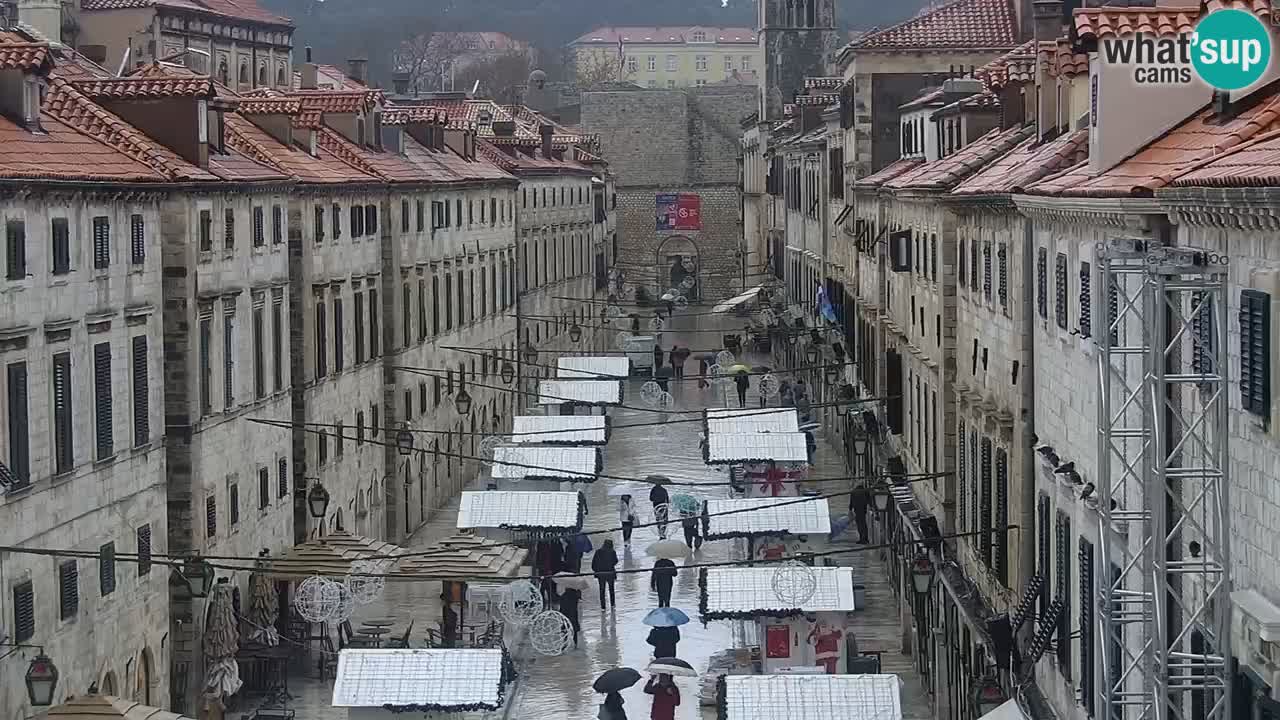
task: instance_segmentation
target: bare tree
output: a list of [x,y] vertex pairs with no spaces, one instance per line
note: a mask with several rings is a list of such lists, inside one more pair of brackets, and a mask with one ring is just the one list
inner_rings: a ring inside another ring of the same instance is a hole
[[576,81],[579,88],[589,88],[603,83],[620,81],[621,68],[617,58],[610,52],[592,50],[578,53],[574,59]]
[[395,52],[393,60],[396,71],[409,73],[409,87],[421,90],[434,90],[443,89],[442,77],[450,63],[455,62],[458,57],[466,51],[465,40],[462,33],[425,31],[414,33],[400,43]]
[[468,90],[478,81],[481,95],[505,104],[513,104],[519,101],[519,89],[527,82],[531,67],[530,56],[526,51],[512,50],[497,56],[482,58],[468,64],[459,70],[456,79],[459,87]]

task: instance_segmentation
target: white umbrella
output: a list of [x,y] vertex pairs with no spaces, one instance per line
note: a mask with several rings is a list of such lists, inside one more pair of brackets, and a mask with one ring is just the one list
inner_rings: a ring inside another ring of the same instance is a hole
[[587,577],[569,574],[562,572],[554,575],[552,578],[553,583],[561,590],[572,588],[581,591],[585,591],[590,585],[589,581]]
[[653,674],[663,674],[682,677],[698,677],[697,671],[686,661],[676,658],[657,658],[652,661],[646,669],[646,672]]
[[646,552],[650,555],[662,559],[681,559],[689,556],[690,550],[684,542],[674,539],[665,539],[652,543],[647,547]]

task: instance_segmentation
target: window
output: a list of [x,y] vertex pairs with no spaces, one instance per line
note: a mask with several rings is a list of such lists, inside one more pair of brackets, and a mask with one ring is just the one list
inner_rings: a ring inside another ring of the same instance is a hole
[[1057,253],[1055,263],[1055,315],[1058,326],[1065,330],[1068,326],[1067,297],[1068,293],[1067,284],[1067,258],[1065,254]]
[[987,301],[992,300],[993,272],[991,246],[989,242],[982,242],[982,249],[983,273],[983,295]]
[[6,278],[10,280],[23,280],[26,276],[25,224],[20,220],[11,220],[6,223]]
[[145,224],[144,217],[140,214],[131,214],[130,253],[130,261],[132,265],[142,265],[145,261]]
[[133,414],[134,446],[139,447],[147,444],[150,440],[149,413],[149,395],[148,344],[146,335],[132,337],[131,355],[133,390]]
[[705,32],[701,31],[694,31],[691,36],[690,42],[706,42],[707,40]]
[[201,315],[199,331],[200,397],[202,413],[208,413],[211,409],[211,345],[212,341],[211,318]]
[[968,287],[967,266],[967,241],[962,237],[957,240],[957,276],[960,287]]
[[727,75],[734,71],[734,60],[732,56],[726,55],[723,58],[724,71]]
[[349,225],[352,238],[358,238],[364,236],[364,219],[363,208],[358,205],[352,205],[349,209],[350,218]]
[[234,249],[235,241],[235,215],[233,209],[229,208],[224,210],[224,249],[229,250]]
[[1211,374],[1215,372],[1215,352],[1217,344],[1214,315],[1213,296],[1201,291],[1191,291],[1190,296],[1191,340],[1191,371],[1196,374]]
[[136,549],[137,559],[136,566],[139,577],[148,575],[150,570],[152,554],[151,541],[151,529],[148,523],[136,529]]
[[74,468],[73,445],[73,411],[71,395],[72,380],[71,373],[71,359],[69,353],[59,353],[53,357],[52,376],[54,424],[54,447],[55,475],[70,472]]
[[411,287],[407,282],[402,285],[402,345],[406,348],[410,347],[412,340],[412,312],[411,308],[412,298],[412,292]]
[[270,499],[270,472],[268,467],[261,467],[258,472],[258,489],[259,503],[258,507],[260,510],[268,507]]
[[114,542],[109,542],[100,546],[99,555],[99,575],[100,595],[104,597],[113,593],[116,587],[115,564],[115,551]]
[[421,200],[417,200],[415,209],[416,213],[416,232],[423,232],[425,228],[425,201]]
[[1008,456],[1005,449],[997,449],[995,453],[995,516],[993,524],[995,529],[995,545],[994,568],[997,579],[1008,588],[1010,582],[1009,574],[1008,531],[1009,520],[1008,513],[1009,479]]
[[369,235],[376,235],[378,231],[378,209],[376,205],[365,205],[364,214],[365,212],[364,227],[365,233]]
[[335,203],[331,205],[331,211],[330,215],[332,236],[336,240],[341,238],[341,209],[339,205]]
[[992,444],[990,439],[983,437],[980,442],[980,502],[978,522],[979,531],[981,532],[980,543],[982,561],[988,568],[992,566],[993,543],[992,520],[992,472],[993,468],[992,459]]
[[[676,55],[666,55],[666,72],[675,72],[679,70],[679,57]],[[668,82],[674,83],[674,81],[670,81]]]
[[1096,690],[1094,679],[1094,656],[1095,635],[1093,606],[1096,601],[1094,595],[1094,546],[1082,536],[1079,540],[1078,562],[1079,586],[1079,617],[1080,647],[1079,670],[1081,697],[1088,716],[1094,716],[1094,694]]
[[13,586],[13,623],[14,641],[19,643],[29,640],[35,636],[35,629],[34,590],[32,581],[25,581]]
[[[432,335],[438,335],[440,331],[440,323],[439,300],[440,288],[439,277],[433,275],[431,282],[431,319]],[[420,314],[420,323],[423,327],[423,335],[425,335],[425,314],[422,313],[422,308],[421,285],[420,288],[419,302]]]
[[55,276],[68,274],[71,268],[70,259],[70,245],[68,221],[64,218],[54,218],[51,222],[51,248],[53,273]]
[[223,344],[224,374],[223,378],[224,392],[224,408],[230,410],[234,405],[234,354],[235,350],[234,335],[234,314],[228,306],[223,307]]
[[274,299],[272,307],[272,351],[273,373],[273,388],[277,391],[284,389],[283,370],[283,360],[285,353],[283,342],[283,297]]
[[78,566],[76,560],[68,560],[60,563],[58,572],[60,593],[59,598],[59,618],[64,621],[75,618],[78,612],[79,597],[78,592]]
[[1079,323],[1080,334],[1082,338],[1090,338],[1092,334],[1092,316],[1091,267],[1089,263],[1083,261],[1080,267]]
[[638,71],[638,58],[634,56],[627,56],[626,61],[626,71],[629,73],[634,73]]
[[1268,420],[1271,412],[1271,361],[1270,294],[1247,288],[1241,291],[1239,316],[1241,352],[1240,384],[1242,400],[1242,407],[1245,411]]
[[278,460],[277,495],[278,498],[284,498],[288,493],[289,484],[288,471],[288,463],[287,459],[282,457]]
[[362,410],[355,413],[356,431],[356,437],[357,447],[363,446],[364,440],[364,430],[365,426],[364,417],[364,413]]
[[956,474],[957,482],[956,523],[957,532],[963,533],[967,531],[968,479],[967,454],[967,438],[965,422],[961,421],[958,425],[957,436],[958,440],[956,448],[957,452]]
[[698,72],[706,72],[708,68],[708,59],[706,55],[697,55],[695,58],[695,70]]
[[30,455],[29,422],[28,379],[27,367],[25,361],[9,364],[6,370],[8,401],[7,406],[8,410],[9,468],[14,480],[15,489],[26,486],[30,481]]
[[102,216],[92,218],[93,235],[94,269],[104,269],[109,267],[110,261],[110,229],[109,218]]
[[334,437],[335,447],[335,457],[342,458],[344,454],[345,436],[345,423],[338,421],[335,425]]
[[647,58],[647,71],[651,72],[655,72],[657,69],[657,55],[649,55]]
[[255,398],[260,399],[266,396],[264,351],[265,333],[263,311],[261,307],[255,307],[252,312],[252,331],[253,375]]
[[283,243],[283,213],[281,205],[272,205],[272,245],[278,245]]
[[261,247],[265,245],[264,226],[264,209],[260,206],[254,206],[252,209],[252,243],[254,247]]
[[379,433],[379,423],[380,413],[378,404],[373,404],[370,409],[370,438],[376,438]]
[[240,519],[238,482],[229,481],[228,486],[229,509],[228,507],[229,526],[233,527],[237,525]]
[[463,225],[462,198],[455,199],[455,210],[456,208],[455,217],[456,227],[460,229]]
[[1052,597],[1051,586],[1053,578],[1050,572],[1051,544],[1050,526],[1051,510],[1049,497],[1043,493],[1038,497],[1036,514],[1037,546],[1037,574],[1044,580],[1039,599],[1039,613],[1040,617],[1046,617],[1050,606]]
[[444,304],[445,330],[448,331],[452,329],[453,325],[453,275],[446,272],[444,275]]
[[1066,680],[1070,681],[1072,677],[1071,659],[1070,600],[1068,594],[1070,586],[1071,521],[1067,514],[1059,509],[1056,519],[1056,531],[1055,556],[1057,599],[1063,603],[1064,609],[1059,618],[1056,639],[1057,662],[1059,671]]
[[323,433],[317,435],[317,442],[318,460],[321,465],[324,465],[328,459],[328,435]]
[[339,373],[343,371],[345,359],[345,340],[344,333],[345,325],[344,321],[343,302],[341,297],[333,297],[334,370]]
[[353,308],[355,364],[359,365],[365,361],[365,308],[364,304],[365,298],[363,291],[357,290],[354,294],[354,304]]
[[411,223],[409,201],[406,199],[402,199],[401,204],[401,232],[406,233],[410,232],[410,221]]
[[1047,319],[1047,250],[1044,248],[1038,248],[1037,252],[1036,271],[1036,287],[1037,309],[1039,314],[1042,319]]
[[[937,260],[938,254],[937,236],[936,233],[930,233],[929,246],[930,279],[936,282],[938,278]],[[842,185],[842,181],[833,184],[833,189],[839,190]],[[840,164],[833,164],[833,167],[840,167]]]
[[321,378],[327,375],[327,352],[326,343],[327,329],[326,308],[325,304],[321,298],[317,298],[316,307],[315,323],[316,377]]
[[669,80],[668,79],[667,84],[668,89],[674,89],[676,86],[676,81],[674,80]]
[[741,67],[742,71],[746,72],[751,71],[752,67],[752,57],[749,55],[745,55],[741,57]]
[[212,243],[212,218],[210,210],[201,210],[199,213],[199,226],[198,230],[199,236],[199,248],[201,252],[211,252],[213,248]]

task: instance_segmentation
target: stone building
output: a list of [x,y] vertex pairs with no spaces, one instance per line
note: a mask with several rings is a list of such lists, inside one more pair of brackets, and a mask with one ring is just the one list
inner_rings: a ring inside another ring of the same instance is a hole
[[[633,83],[641,87],[668,89],[703,86],[734,79],[754,83],[762,67],[756,31],[751,28],[683,26],[679,27],[601,27],[584,34],[568,45],[579,84],[595,84],[607,79]],[[624,51],[619,58],[620,43]]]
[[[618,256],[625,264],[651,267],[655,270],[633,269],[632,275],[652,281],[651,291],[658,291],[659,279],[676,256],[696,256],[703,275],[702,292],[705,297],[726,296],[741,288],[741,262],[736,253],[742,243],[742,197],[737,160],[741,152],[740,122],[755,110],[757,89],[732,86],[683,90],[588,92],[582,94],[582,128],[599,136],[601,153],[617,177]],[[697,193],[701,203],[701,231],[655,231],[655,200],[658,193]]]
[[762,119],[776,122],[783,118],[784,108],[804,91],[804,78],[828,76],[842,35],[836,26],[835,0],[762,0],[758,4],[759,43],[764,61],[763,81],[758,111]]

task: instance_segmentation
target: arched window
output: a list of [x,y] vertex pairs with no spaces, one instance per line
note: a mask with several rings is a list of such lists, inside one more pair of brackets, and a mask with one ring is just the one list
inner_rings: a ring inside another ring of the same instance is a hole
[[257,85],[261,87],[267,85],[267,70],[265,66],[261,66],[258,71]]
[[806,27],[817,27],[816,4],[817,0],[805,0],[806,10]]
[[238,78],[238,83],[243,86],[249,84],[249,71],[247,63],[242,62],[239,67]]
[[276,77],[276,87],[286,87],[288,84],[286,80],[286,72],[283,66],[278,69]]
[[219,60],[218,75],[219,81],[224,85],[228,83],[229,79],[229,69],[226,60]]

